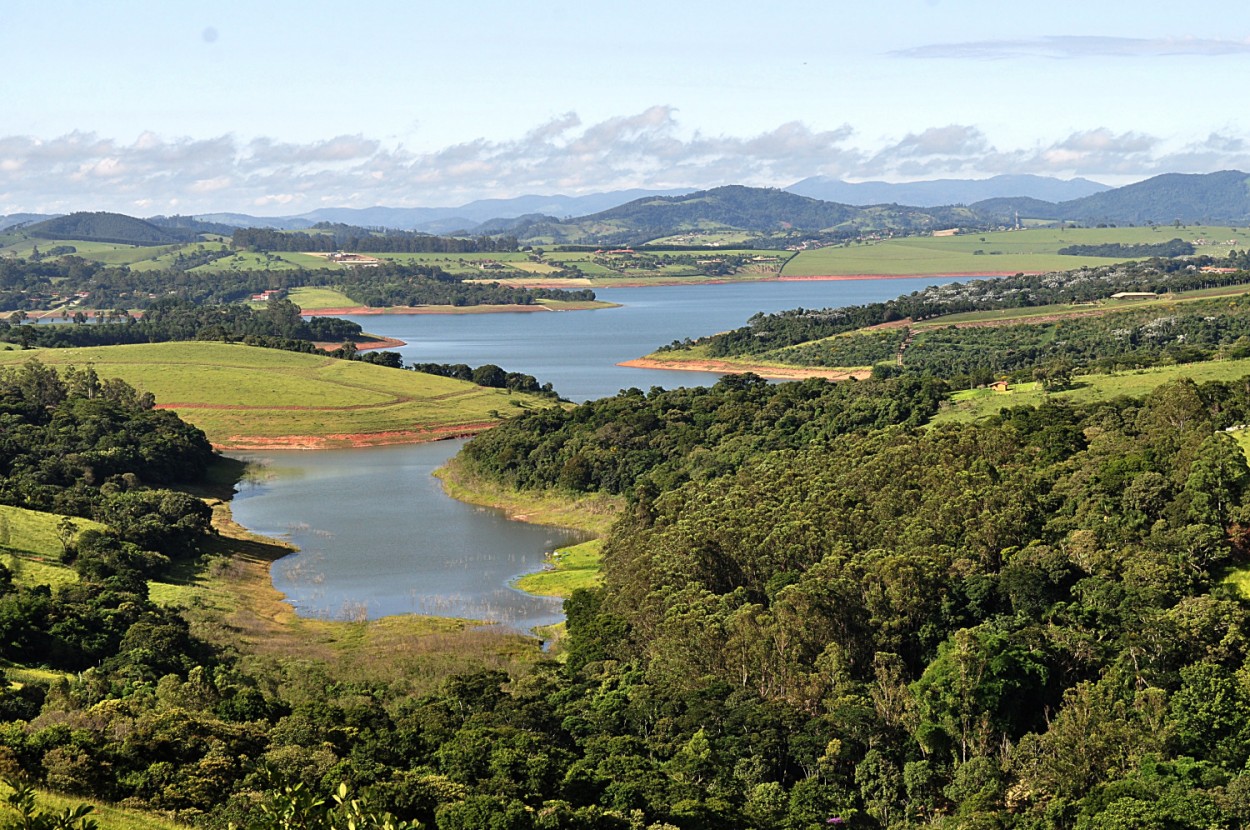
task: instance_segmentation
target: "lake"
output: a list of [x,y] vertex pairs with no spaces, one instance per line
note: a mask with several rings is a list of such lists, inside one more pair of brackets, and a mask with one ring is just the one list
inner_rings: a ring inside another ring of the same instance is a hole
[[540,383],[551,382],[558,393],[577,402],[616,394],[620,389],[708,385],[717,379],[714,374],[627,368],[615,364],[645,355],[674,340],[704,336],[744,325],[753,314],[799,308],[820,308],[862,304],[889,299],[935,284],[952,282],[950,277],[874,280],[766,282],[684,286],[596,289],[597,299],[622,304],[620,308],[587,311],[441,315],[369,315],[348,317],[369,332],[403,340],[409,345],[396,349],[407,362],[494,364],[508,370],[534,375]]
[[[492,620],[519,631],[561,620],[561,601],[530,596],[508,587],[514,576],[541,569],[547,551],[579,540],[574,532],[508,521],[500,512],[466,505],[448,498],[430,473],[458,451],[462,441],[419,445],[347,450],[235,454],[256,464],[260,473],[242,484],[232,506],[235,519],[252,531],[289,540],[301,549],[272,566],[274,583],[302,615],[341,619],[376,618],[393,614],[420,613]],[[444,315],[370,315],[351,318],[372,333],[407,341],[399,351],[407,362],[494,364],[552,383],[561,395],[579,401],[611,395],[621,389],[704,385],[716,381],[712,374],[623,368],[614,364],[649,353],[662,344],[741,326],[755,312],[851,305],[889,299],[951,278],[867,281],[781,282],[596,290],[599,298],[623,307],[591,311]]]

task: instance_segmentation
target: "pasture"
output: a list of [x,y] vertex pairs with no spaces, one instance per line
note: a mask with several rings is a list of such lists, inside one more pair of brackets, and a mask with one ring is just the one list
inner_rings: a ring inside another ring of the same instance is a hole
[[1250,231],[1232,229],[1226,226],[1176,228],[1164,226],[1153,229],[1148,227],[1106,228],[1041,228],[1012,231],[976,232],[947,237],[915,236],[833,246],[800,252],[783,267],[782,277],[843,276],[913,276],[1061,271],[1122,261],[1116,258],[1058,255],[1058,250],[1071,245],[1122,244],[1156,244],[1178,238],[1195,243],[1198,253],[1226,255],[1232,246],[1246,247],[1250,240]]
[[936,425],[945,422],[970,422],[996,414],[1003,408],[1024,405],[1037,406],[1049,398],[1079,402],[1109,400],[1122,396],[1143,396],[1162,384],[1178,378],[1189,378],[1198,383],[1216,380],[1231,381],[1250,375],[1250,359],[1205,362],[1149,368],[1106,374],[1076,375],[1071,389],[1046,393],[1036,382],[1012,384],[1006,392],[996,392],[988,388],[961,391],[953,394],[951,405],[943,408],[933,420]]
[[[288,299],[304,310],[315,310],[331,308],[346,308],[360,305],[341,292],[330,288],[304,287],[291,289],[288,293]],[[264,303],[252,303],[253,306],[262,307]]]
[[187,421],[203,429],[215,446],[239,448],[311,448],[420,441],[473,433],[527,409],[550,406],[546,399],[414,372],[325,357],[224,343],[190,342],[0,352],[0,363],[19,363],[34,357],[49,365],[93,365],[102,377],[118,377],[155,396],[160,407],[172,409]]

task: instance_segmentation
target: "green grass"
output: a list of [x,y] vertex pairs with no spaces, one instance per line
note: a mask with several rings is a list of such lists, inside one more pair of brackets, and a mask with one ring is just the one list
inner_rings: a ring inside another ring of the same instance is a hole
[[288,293],[288,298],[302,309],[311,310],[352,307],[360,305],[341,292],[336,290],[327,288],[302,287],[293,289]]
[[[39,790],[36,797],[36,808],[44,812],[60,813],[81,804],[91,805],[93,809],[88,818],[96,822],[101,830],[186,830],[191,826],[174,822],[154,814],[123,808],[84,798],[66,796],[49,791]],[[8,826],[8,821],[17,817],[17,812],[4,803],[0,803],[0,824]],[[9,791],[6,786],[2,795],[8,796]]]
[[1037,406],[1050,397],[1081,402],[1108,400],[1123,396],[1142,396],[1166,382],[1183,377],[1188,377],[1199,383],[1215,380],[1230,381],[1250,374],[1250,359],[1206,362],[1127,371],[1109,374],[1076,376],[1072,389],[1047,394],[1037,383],[1013,384],[1005,394],[986,389],[967,390],[954,394],[951,406],[944,409],[933,419],[934,423],[972,421],[995,414],[1002,408],[1023,405]]
[[[64,519],[61,515],[0,505],[0,545],[11,550],[55,559],[61,555],[62,547],[56,526]],[[104,526],[89,519],[73,518],[80,531],[91,528],[100,529]]]
[[575,589],[596,587],[601,581],[601,539],[595,539],[555,551],[550,558],[550,566],[545,570],[518,578],[514,583],[514,587],[532,594],[568,598]]
[[93,365],[102,377],[118,377],[156,396],[159,406],[170,408],[206,432],[215,445],[237,447],[292,446],[318,447],[420,440],[477,430],[528,409],[552,405],[547,399],[478,386],[445,378],[326,357],[222,343],[193,342],[0,352],[0,363],[20,363],[34,356],[49,365]]
[[[77,581],[75,571],[59,562],[63,549],[56,527],[65,518],[60,515],[0,505],[0,561],[12,572],[16,583],[25,586],[48,585],[54,588]],[[87,529],[103,529],[103,525],[88,519],[74,517],[73,521],[80,531]]]
[[1176,237],[1189,241],[1204,239],[1213,243],[1198,247],[1198,253],[1226,255],[1233,242],[1245,247],[1248,234],[1234,232],[1226,226],[1174,228],[1098,228],[1064,229],[1046,228],[966,234],[948,237],[909,237],[803,251],[787,263],[782,276],[918,276],[971,273],[1008,273],[1070,270],[1084,265],[1097,266],[1119,261],[1112,258],[1058,255],[1057,251],[1066,246],[1119,242],[1124,244],[1165,242]]

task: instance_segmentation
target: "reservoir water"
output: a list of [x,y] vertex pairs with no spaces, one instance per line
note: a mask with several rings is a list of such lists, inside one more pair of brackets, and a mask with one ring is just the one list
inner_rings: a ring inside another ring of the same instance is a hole
[[[447,497],[431,473],[463,445],[452,441],[421,445],[350,450],[235,454],[256,463],[257,474],[241,485],[232,507],[236,520],[255,532],[291,540],[301,551],[274,563],[274,583],[302,615],[354,619],[414,612],[489,620],[523,631],[561,619],[561,601],[528,596],[508,586],[515,576],[540,569],[547,551],[578,540],[573,532],[509,521],[496,511],[468,506]],[[759,283],[601,290],[597,296],[622,307],[594,311],[443,315],[371,315],[352,318],[371,333],[401,339],[404,362],[494,364],[550,382],[565,397],[579,401],[615,394],[619,389],[705,385],[715,381],[716,375],[619,367],[616,363],[643,355],[674,339],[692,338],[739,326],[758,311],[845,306],[889,299],[951,278],[897,280]]]
[[674,340],[698,337],[742,326],[752,315],[802,307],[811,309],[863,304],[894,298],[953,278],[931,277],[883,280],[810,281],[739,283],[712,285],[596,289],[597,299],[622,305],[618,308],[589,311],[438,315],[374,315],[349,317],[369,332],[403,340],[409,345],[398,349],[406,364],[416,362],[484,364],[493,362],[507,370],[534,375],[541,383],[551,382],[557,392],[574,402],[612,395],[625,388],[696,386],[714,383],[717,375],[620,367],[617,363],[643,356]]
[[392,614],[413,613],[490,620],[521,629],[557,622],[561,617],[560,600],[536,597],[508,587],[514,577],[540,569],[546,552],[581,540],[577,532],[511,521],[498,511],[465,504],[446,497],[432,472],[458,451],[464,441],[445,441],[426,444],[362,449],[237,455],[255,463],[253,479],[242,483],[231,507],[236,520],[255,532],[292,541],[301,550],[278,561],[271,569],[275,587],[284,592],[301,615],[339,619],[375,618]]

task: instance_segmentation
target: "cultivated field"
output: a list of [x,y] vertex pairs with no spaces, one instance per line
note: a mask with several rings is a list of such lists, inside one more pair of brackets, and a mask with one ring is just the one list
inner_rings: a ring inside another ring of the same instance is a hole
[[0,352],[0,363],[17,363],[35,357],[49,365],[94,365],[101,377],[118,377],[156,396],[159,406],[176,410],[184,419],[204,430],[215,446],[235,448],[311,448],[409,442],[472,434],[526,409],[551,405],[546,399],[477,386],[445,378],[325,357],[232,344],[197,342]]

